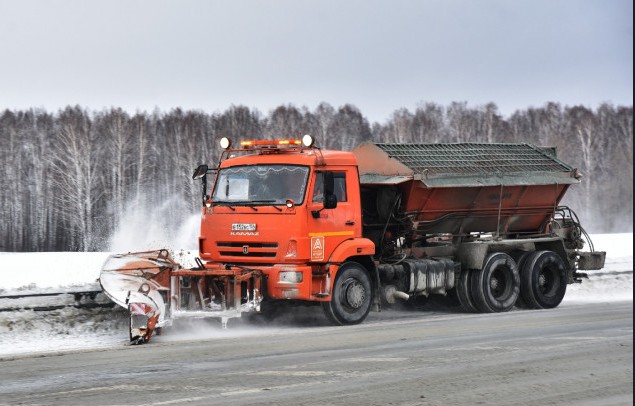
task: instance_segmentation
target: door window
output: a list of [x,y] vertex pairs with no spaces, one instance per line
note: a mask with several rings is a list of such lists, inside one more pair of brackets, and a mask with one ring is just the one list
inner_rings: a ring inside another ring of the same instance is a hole
[[[334,172],[334,193],[336,196],[338,202],[347,202],[346,172]],[[324,179],[323,172],[317,172],[312,202],[317,203],[322,202],[324,197],[323,192],[324,191],[323,182]]]

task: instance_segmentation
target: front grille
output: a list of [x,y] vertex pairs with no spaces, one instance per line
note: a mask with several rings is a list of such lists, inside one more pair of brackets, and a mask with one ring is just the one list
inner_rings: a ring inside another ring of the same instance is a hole
[[270,242],[263,243],[249,242],[217,242],[216,245],[219,251],[220,256],[227,257],[258,258],[271,258],[276,257],[277,254],[278,244]]
[[251,242],[247,243],[237,242],[217,242],[217,247],[222,248],[241,248],[246,245],[250,248],[272,248],[277,249],[278,245],[277,243],[259,243]]

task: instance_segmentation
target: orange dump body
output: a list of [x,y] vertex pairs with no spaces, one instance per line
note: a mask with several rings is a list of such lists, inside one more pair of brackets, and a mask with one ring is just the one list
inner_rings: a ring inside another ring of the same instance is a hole
[[550,219],[555,209],[569,186],[568,184],[546,185],[491,186],[471,187],[466,186],[429,188],[419,181],[409,181],[404,186],[406,199],[404,210],[408,213],[414,213],[414,219],[418,231],[426,233],[448,233],[457,234],[498,232],[499,234],[534,233],[544,232],[546,221]]
[[359,162],[362,190],[373,191],[372,197],[382,189],[391,188],[401,191],[401,210],[411,218],[416,231],[422,234],[449,233],[457,235],[472,233],[533,234],[545,232],[546,225],[570,185],[579,182],[577,171],[557,159],[553,149],[541,148],[526,144],[362,144],[353,151]]

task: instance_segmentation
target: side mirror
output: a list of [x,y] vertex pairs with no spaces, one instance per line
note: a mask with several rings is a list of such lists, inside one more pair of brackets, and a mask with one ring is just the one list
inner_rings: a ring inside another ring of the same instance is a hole
[[323,199],[324,205],[324,209],[333,209],[337,207],[337,199],[334,193],[334,187],[335,189],[334,180],[334,173],[329,171],[324,173],[324,201]]
[[315,210],[311,211],[313,218],[320,218],[320,212],[325,209],[335,209],[337,206],[337,197],[334,192],[335,187],[334,176],[333,172],[326,171],[322,175],[322,186],[324,189],[324,195],[322,200],[323,206],[321,210]]
[[324,209],[335,209],[337,206],[337,198],[335,194],[326,194],[324,198]]
[[193,180],[202,179],[202,186],[201,184],[202,192],[202,199],[204,206],[206,203],[209,199],[209,196],[206,195],[207,183],[207,178],[208,166],[203,164],[204,165],[200,165],[196,168],[192,177]]
[[324,194],[327,195],[333,195],[335,186],[334,185],[334,173],[329,171],[324,173]]
[[192,179],[195,179],[193,180],[199,179],[206,175],[209,169],[207,165],[200,165],[195,169]]

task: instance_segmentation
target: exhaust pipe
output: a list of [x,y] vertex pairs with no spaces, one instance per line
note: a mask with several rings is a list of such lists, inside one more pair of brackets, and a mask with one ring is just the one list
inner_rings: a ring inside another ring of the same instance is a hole
[[410,295],[402,291],[397,290],[397,288],[393,285],[388,285],[383,288],[383,296],[387,303],[392,304],[396,303],[396,299],[407,300],[410,298]]

